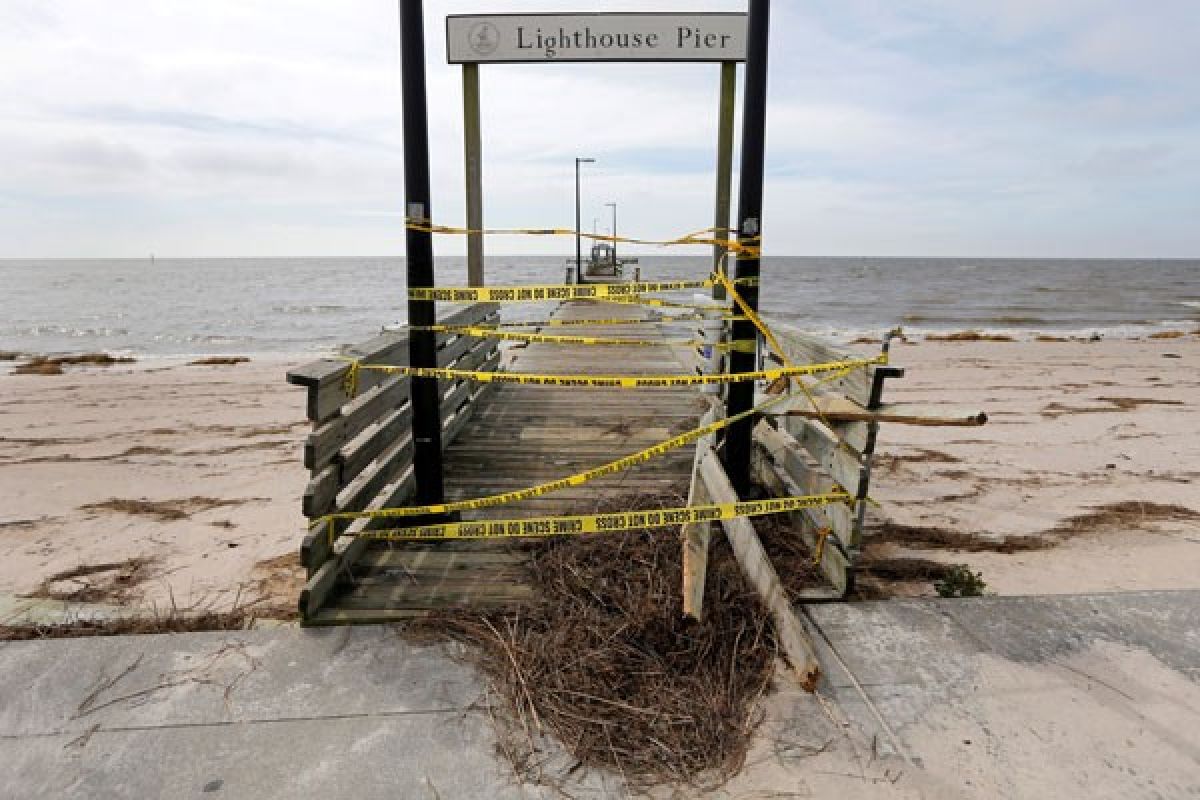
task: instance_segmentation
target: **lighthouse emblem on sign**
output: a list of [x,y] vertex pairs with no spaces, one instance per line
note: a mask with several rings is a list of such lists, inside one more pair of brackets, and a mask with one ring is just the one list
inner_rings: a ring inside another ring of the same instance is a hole
[[499,44],[499,31],[492,23],[485,21],[472,26],[469,33],[469,43],[472,50],[478,54],[484,56],[489,55],[495,51]]

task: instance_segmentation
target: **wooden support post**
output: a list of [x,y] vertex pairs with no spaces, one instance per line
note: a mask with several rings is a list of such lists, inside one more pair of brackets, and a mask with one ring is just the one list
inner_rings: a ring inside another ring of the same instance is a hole
[[484,286],[484,243],[483,239],[482,170],[480,100],[478,63],[465,63],[462,67],[464,113],[464,141],[466,193],[466,223],[469,230],[481,232],[467,234],[467,276],[468,286]]
[[[716,173],[717,177],[714,225],[714,239],[725,240],[730,236],[729,226],[733,152],[736,88],[736,62],[721,62],[721,69]],[[726,247],[716,243],[713,254],[713,270],[719,269],[727,251]],[[723,300],[727,296],[723,285],[716,284],[712,291],[714,299]]]

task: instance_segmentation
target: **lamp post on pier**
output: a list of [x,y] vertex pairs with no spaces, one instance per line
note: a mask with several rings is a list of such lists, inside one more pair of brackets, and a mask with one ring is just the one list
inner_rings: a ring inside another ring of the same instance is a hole
[[612,209],[612,235],[613,237],[611,255],[614,270],[617,266],[617,206],[617,202],[610,202],[604,204]]
[[581,240],[580,199],[580,164],[585,163],[595,163],[595,158],[575,157],[575,241],[577,276],[577,282],[581,284],[586,282],[584,278],[584,271],[582,265]]

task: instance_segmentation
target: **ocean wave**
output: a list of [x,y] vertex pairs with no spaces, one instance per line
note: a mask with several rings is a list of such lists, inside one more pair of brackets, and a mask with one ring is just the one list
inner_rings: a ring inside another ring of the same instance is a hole
[[0,334],[7,336],[63,336],[73,338],[108,337],[129,335],[129,329],[104,327],[98,328],[79,328],[68,326],[50,324],[52,325],[36,325],[4,329]]
[[1200,301],[1178,301],[1178,304],[1187,307],[1198,310],[1200,310]]
[[271,307],[273,312],[285,314],[314,314],[369,311],[369,308],[358,306],[349,306],[333,304],[303,304],[301,305],[279,305]]

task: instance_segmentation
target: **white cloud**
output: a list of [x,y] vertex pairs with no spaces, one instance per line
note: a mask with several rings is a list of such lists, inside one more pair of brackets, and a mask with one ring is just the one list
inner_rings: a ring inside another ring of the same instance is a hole
[[[1011,0],[1004,2],[833,0],[774,6],[768,129],[767,250],[774,253],[910,253],[1039,254],[1076,246],[1080,255],[1194,255],[1200,242],[1194,224],[1200,195],[1200,52],[1193,44],[1200,6],[1189,0],[1163,0],[1150,11],[1131,0]],[[403,180],[396,8],[393,0],[233,0],[97,3],[80,0],[10,0],[0,7],[0,145],[7,158],[0,184],[2,255],[140,255],[151,249],[198,255],[396,253]],[[608,217],[603,202],[617,199],[625,231],[664,236],[710,224],[718,78],[716,65],[554,65],[483,69],[486,210],[490,224],[569,225],[572,221],[574,155],[596,157],[586,174],[584,220]],[[462,114],[459,70],[444,63],[443,15],[496,9],[494,1],[426,3],[434,214],[450,223],[462,221]],[[504,239],[493,249],[505,252],[565,252],[566,242]],[[743,3],[672,0],[656,8],[740,10]],[[504,10],[574,9],[566,0],[507,2]],[[605,8],[641,10],[643,2],[606,3]],[[438,240],[439,253],[461,250],[461,242]]]

